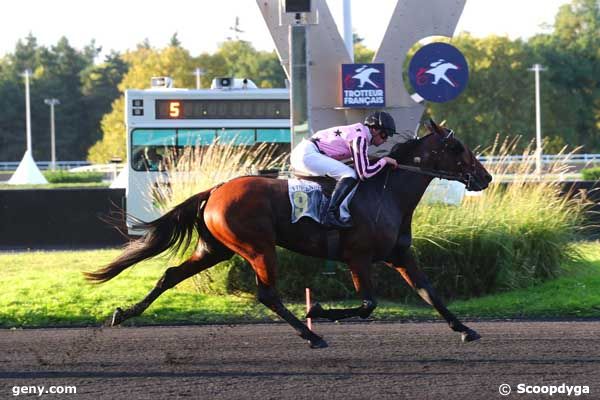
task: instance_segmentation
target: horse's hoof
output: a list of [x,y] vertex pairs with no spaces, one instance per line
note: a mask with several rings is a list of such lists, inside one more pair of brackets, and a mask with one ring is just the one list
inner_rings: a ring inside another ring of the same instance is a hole
[[113,314],[111,319],[110,320],[109,326],[113,327],[118,325],[122,322],[124,321],[124,313],[122,309],[118,307]]
[[310,348],[314,349],[327,348],[328,346],[327,342],[323,339],[321,337],[320,339],[312,341],[309,341],[310,344]]
[[321,303],[315,303],[309,310],[307,314],[306,313],[306,318],[318,318],[322,316],[324,310],[320,304]]
[[481,335],[480,335],[475,331],[471,329],[467,330],[469,331],[464,332],[463,331],[461,335],[462,341],[463,343],[467,343],[470,342],[475,341],[481,338]]

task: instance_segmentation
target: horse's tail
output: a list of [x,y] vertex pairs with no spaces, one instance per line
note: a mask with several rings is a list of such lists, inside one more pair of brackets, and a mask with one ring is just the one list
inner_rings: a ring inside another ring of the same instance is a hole
[[129,267],[141,261],[158,255],[167,250],[176,254],[182,246],[188,247],[192,239],[194,231],[198,231],[199,225],[203,224],[201,214],[206,202],[214,188],[197,194],[189,198],[159,218],[149,223],[141,223],[135,228],[147,230],[144,235],[130,243],[119,257],[105,267],[93,272],[84,272],[85,279],[97,283],[101,283],[110,280]]

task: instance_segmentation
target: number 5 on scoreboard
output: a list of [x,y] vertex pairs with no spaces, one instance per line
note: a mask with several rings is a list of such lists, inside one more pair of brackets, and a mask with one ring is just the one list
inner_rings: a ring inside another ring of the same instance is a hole
[[181,106],[180,102],[178,101],[174,101],[169,103],[169,117],[174,118],[180,118],[181,110],[180,106]]

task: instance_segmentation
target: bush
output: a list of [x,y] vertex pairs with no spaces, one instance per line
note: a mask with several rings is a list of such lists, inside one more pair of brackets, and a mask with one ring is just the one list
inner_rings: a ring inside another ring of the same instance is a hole
[[594,168],[590,168],[582,169],[581,172],[582,176],[585,181],[596,181],[600,179],[600,167],[592,167]]
[[71,172],[63,170],[58,170],[54,171],[46,171],[43,173],[45,177],[49,183],[97,183],[102,182],[104,175],[103,173],[95,172]]

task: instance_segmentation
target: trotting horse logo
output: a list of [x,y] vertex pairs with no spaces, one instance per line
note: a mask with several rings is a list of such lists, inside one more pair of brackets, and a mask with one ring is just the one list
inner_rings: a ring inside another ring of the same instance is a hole
[[380,108],[385,106],[385,81],[384,64],[380,63],[372,63],[368,64],[342,64],[342,98],[344,107],[367,108]]
[[409,70],[409,79],[414,90],[424,99],[435,102],[443,102],[451,100],[458,96],[465,89],[468,79],[468,65],[465,58],[459,50],[449,44],[443,43],[432,43],[421,48],[414,56],[410,63]]

